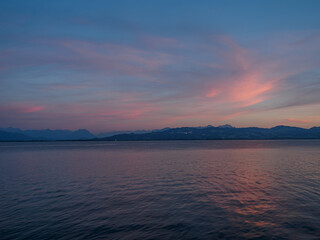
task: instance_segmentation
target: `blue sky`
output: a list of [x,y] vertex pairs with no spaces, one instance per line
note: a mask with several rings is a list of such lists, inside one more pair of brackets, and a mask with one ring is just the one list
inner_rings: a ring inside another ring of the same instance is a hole
[[86,128],[95,132],[101,131],[141,129],[182,126],[215,125],[230,123],[236,126],[254,126],[269,127],[280,124],[307,127],[320,125],[320,32],[319,1],[132,1],[10,1],[0,2],[0,115],[0,126],[5,127],[10,126],[24,128],[66,128],[71,129]]

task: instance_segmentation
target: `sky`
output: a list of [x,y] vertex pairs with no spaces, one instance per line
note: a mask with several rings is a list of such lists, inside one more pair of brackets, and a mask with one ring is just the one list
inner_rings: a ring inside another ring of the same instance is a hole
[[74,129],[85,128],[93,132],[146,129],[157,129],[167,127],[219,125],[230,124],[239,127],[253,126],[262,127],[272,127],[278,125],[298,126],[308,128],[320,125],[320,0],[270,0],[266,1],[244,0],[239,1],[169,0],[102,1],[98,0],[84,1],[0,0],[0,127],[16,127],[24,129]]

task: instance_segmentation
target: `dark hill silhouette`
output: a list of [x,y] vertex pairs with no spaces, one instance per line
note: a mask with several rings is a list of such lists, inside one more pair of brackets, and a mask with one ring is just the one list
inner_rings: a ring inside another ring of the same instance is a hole
[[114,141],[116,140],[121,141],[128,141],[151,140],[208,140],[231,139],[320,139],[320,127],[315,127],[308,129],[286,126],[278,126],[271,128],[245,127],[247,128],[236,128],[229,125],[222,126],[216,127],[211,126],[203,127],[187,127],[173,128],[163,131],[159,132],[155,132],[140,134],[122,134],[95,140]]
[[[52,130],[48,129],[42,130],[22,130],[18,128],[5,128],[0,129],[0,141],[47,141],[70,140],[86,140],[109,141],[131,141],[154,140],[196,140],[249,139],[320,139],[320,127],[314,127],[307,129],[297,127],[283,126],[278,126],[271,128],[261,128],[255,127],[237,128],[230,125],[224,125],[216,127],[209,125],[205,127],[190,127],[170,128],[158,129],[149,131],[145,130],[135,131],[133,133],[119,134],[102,138],[98,138],[87,130],[81,129],[76,131],[64,130]],[[143,131],[148,131],[144,133]]]
[[29,136],[27,136],[23,134],[19,133],[12,132],[8,132],[0,130],[0,141],[27,141],[34,140]]
[[126,131],[118,131],[104,132],[97,134],[98,139],[99,138],[110,137],[115,135],[126,134],[130,134],[132,133],[137,134],[141,134],[153,132],[158,132],[167,130],[170,128],[164,128],[162,129],[145,130]]

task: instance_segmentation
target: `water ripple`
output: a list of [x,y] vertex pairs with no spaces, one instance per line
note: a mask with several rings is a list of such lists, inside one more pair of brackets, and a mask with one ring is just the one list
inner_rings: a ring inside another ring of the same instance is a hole
[[105,143],[0,143],[0,239],[190,239],[320,239],[319,219],[320,213],[320,141],[205,141],[173,142]]

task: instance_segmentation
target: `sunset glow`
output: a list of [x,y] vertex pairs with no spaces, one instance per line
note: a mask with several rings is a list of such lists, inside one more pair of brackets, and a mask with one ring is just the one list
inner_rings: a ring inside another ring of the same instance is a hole
[[[240,127],[247,126],[270,127],[282,124],[309,127],[320,125],[319,115],[320,109],[320,64],[319,60],[320,46],[320,22],[314,6],[304,5],[304,14],[296,16],[292,23],[287,21],[289,13],[271,3],[265,4],[263,9],[253,2],[240,12],[234,10],[242,7],[242,3],[234,1],[232,10],[220,3],[207,2],[206,7],[192,2],[172,2],[172,9],[164,2],[142,4],[138,10],[134,10],[133,3],[126,3],[126,7],[114,1],[97,4],[76,4],[72,1],[30,4],[22,1],[18,9],[14,3],[8,1],[0,6],[1,24],[0,65],[1,87],[0,106],[1,112],[0,125],[4,127],[70,129],[86,128],[94,132],[120,130],[151,129],[169,127],[231,124]],[[260,23],[251,14],[253,9],[260,17]],[[297,12],[302,8],[299,4],[291,4]],[[172,14],[173,9],[185,9]],[[309,106],[307,112],[302,106]],[[158,16],[170,16],[168,19]],[[269,18],[272,10],[273,18]]]

